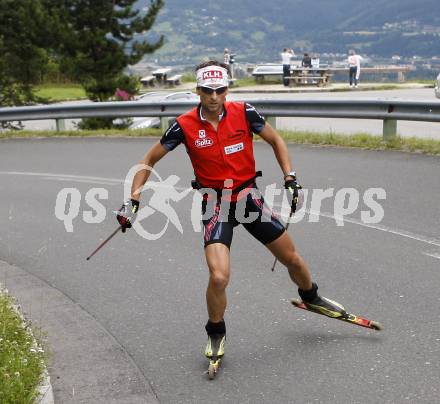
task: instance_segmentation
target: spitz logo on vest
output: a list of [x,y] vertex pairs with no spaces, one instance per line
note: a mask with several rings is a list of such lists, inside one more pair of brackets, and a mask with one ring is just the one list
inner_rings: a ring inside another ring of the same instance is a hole
[[204,139],[206,137],[206,133],[205,130],[199,130],[199,137],[200,139]]
[[195,142],[195,146],[198,148],[203,148],[208,147],[213,145],[213,140],[209,138],[206,138],[202,139],[197,139]]
[[220,71],[214,70],[210,70],[212,71],[207,71],[203,73],[203,80],[210,79],[222,79],[223,77],[222,72]]

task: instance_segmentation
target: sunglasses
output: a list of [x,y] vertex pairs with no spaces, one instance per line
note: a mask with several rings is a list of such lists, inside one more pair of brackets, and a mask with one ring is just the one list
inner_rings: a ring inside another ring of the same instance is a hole
[[205,94],[207,95],[211,95],[215,92],[218,95],[225,93],[228,88],[229,87],[224,86],[215,89],[207,87],[200,87],[201,91]]

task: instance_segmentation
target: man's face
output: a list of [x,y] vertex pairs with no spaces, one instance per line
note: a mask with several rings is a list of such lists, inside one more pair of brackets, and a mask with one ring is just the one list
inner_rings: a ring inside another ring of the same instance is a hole
[[197,87],[197,93],[200,97],[200,101],[202,106],[204,110],[212,113],[216,113],[220,114],[222,111],[224,102],[226,101],[226,97],[228,93],[228,87],[219,87],[214,90],[214,89],[206,87]]

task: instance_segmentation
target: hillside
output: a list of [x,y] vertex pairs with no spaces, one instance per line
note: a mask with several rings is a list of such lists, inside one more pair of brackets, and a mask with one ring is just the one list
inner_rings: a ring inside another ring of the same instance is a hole
[[[388,57],[397,54],[405,56],[417,55],[426,57],[440,54],[440,13],[438,0],[370,0],[368,4],[346,0],[316,0],[312,1],[300,0],[225,0],[221,1],[205,0],[165,0],[165,7],[161,12],[155,25],[153,34],[164,34],[167,39],[166,45],[153,56],[162,62],[175,63],[190,63],[201,56],[219,56],[225,47],[230,48],[239,55],[239,59],[255,62],[278,60],[280,49],[286,46],[291,47],[298,53],[304,51],[342,53],[353,47],[363,54]],[[138,5],[148,6],[149,0],[141,0]]]

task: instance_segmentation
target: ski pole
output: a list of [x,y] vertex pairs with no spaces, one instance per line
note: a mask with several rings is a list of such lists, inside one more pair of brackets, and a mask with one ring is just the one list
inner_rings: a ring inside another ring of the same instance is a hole
[[[285,227],[286,232],[287,231],[290,224],[290,220],[296,211],[298,201],[298,197],[294,197],[292,200],[291,209],[287,223]],[[271,271],[274,272],[275,267],[279,259],[275,258]]]
[[86,260],[90,260],[90,258],[96,254],[105,244],[119,232],[122,228],[122,226],[119,226],[114,232],[97,247],[86,259]]

